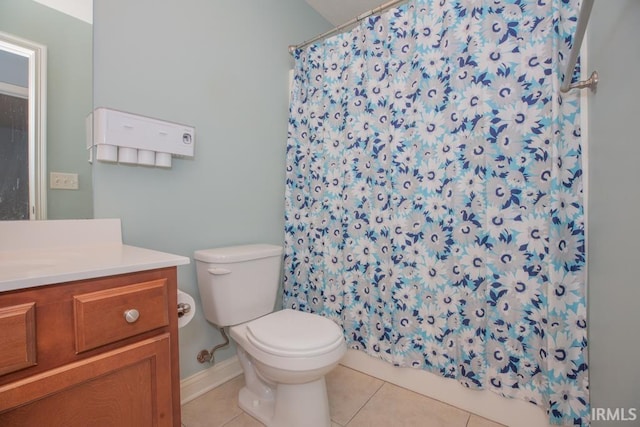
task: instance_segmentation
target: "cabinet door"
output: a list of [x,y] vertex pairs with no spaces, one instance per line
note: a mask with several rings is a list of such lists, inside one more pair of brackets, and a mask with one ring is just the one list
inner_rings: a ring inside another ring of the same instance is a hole
[[170,337],[169,333],[55,369],[0,387],[0,426],[21,426],[82,427],[89,426],[120,427],[173,426],[171,377],[167,374],[171,371]]
[[0,375],[20,370],[24,368],[36,365],[35,309],[35,303],[30,303],[5,307],[0,307],[0,344]]

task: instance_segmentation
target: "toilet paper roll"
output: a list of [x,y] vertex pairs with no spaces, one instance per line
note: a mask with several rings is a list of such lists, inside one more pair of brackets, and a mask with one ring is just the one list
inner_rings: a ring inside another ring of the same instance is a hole
[[178,315],[178,327],[181,328],[187,325],[193,318],[195,314],[196,308],[195,302],[192,296],[180,290],[177,291]]

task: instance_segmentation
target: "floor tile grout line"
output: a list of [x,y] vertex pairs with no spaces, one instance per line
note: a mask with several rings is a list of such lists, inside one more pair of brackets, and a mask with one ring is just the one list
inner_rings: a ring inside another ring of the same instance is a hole
[[379,387],[375,390],[375,392],[371,394],[367,400],[361,405],[355,413],[347,422],[343,427],[347,427],[360,412],[368,403],[380,390],[387,382],[383,380]]
[[224,427],[228,425],[243,414],[244,413],[245,413],[238,405],[238,408],[242,411],[236,415],[222,424],[221,427]]
[[[388,384],[393,387],[397,387],[406,391],[412,393],[430,401],[438,402],[438,403],[449,407],[459,411],[464,412],[467,416],[467,420],[464,427],[468,427],[472,416],[479,416],[479,415],[456,406],[442,400],[431,397],[419,392],[403,386],[396,384],[390,382],[384,381],[383,385]],[[495,421],[489,420],[490,421],[496,423]],[[375,376],[371,378],[376,378]],[[378,389],[376,393],[380,390]]]
[[[335,423],[344,427],[348,427],[353,420],[361,411],[374,396],[379,392],[381,388],[387,385],[399,388],[423,397],[423,398],[434,401],[458,410],[465,413],[466,417],[465,427],[469,427],[473,413],[460,408],[443,401],[429,397],[410,389],[391,383],[387,381],[382,380],[381,379],[382,383],[376,390],[360,407],[356,412],[348,421],[344,426],[337,422]],[[373,378],[377,378],[367,374],[363,374]]]

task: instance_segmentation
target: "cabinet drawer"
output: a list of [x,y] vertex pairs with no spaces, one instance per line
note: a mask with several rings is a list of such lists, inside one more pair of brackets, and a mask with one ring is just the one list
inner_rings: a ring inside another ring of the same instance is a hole
[[164,326],[169,325],[167,279],[161,279],[152,281],[74,296],[73,301],[74,308],[75,340],[76,353],[79,353],[126,338]]
[[36,365],[36,346],[35,323],[35,303],[27,303],[0,308],[0,375],[20,370],[31,366]]

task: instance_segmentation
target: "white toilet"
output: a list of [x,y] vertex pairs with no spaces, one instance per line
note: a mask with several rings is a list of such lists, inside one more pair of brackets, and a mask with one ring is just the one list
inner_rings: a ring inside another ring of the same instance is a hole
[[346,346],[341,328],[329,319],[316,315],[288,309],[273,312],[278,290],[283,249],[279,246],[257,244],[195,251],[194,256],[196,263],[198,283],[205,317],[219,327],[230,326],[230,334],[237,344],[237,353],[244,372],[246,384],[239,393],[239,406],[267,426],[284,427],[325,427],[331,425],[324,375],[335,367],[346,351]]

